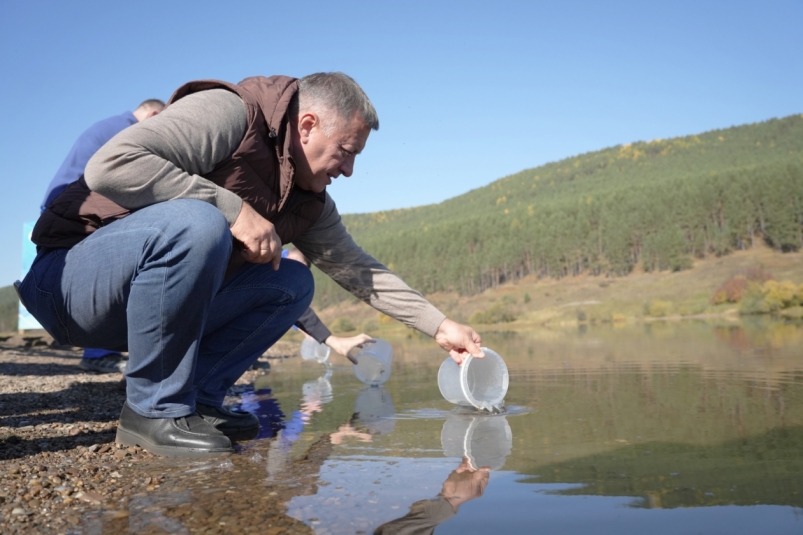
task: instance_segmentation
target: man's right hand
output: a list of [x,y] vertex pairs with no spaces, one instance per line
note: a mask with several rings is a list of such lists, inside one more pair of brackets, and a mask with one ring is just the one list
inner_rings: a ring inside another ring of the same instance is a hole
[[481,338],[471,327],[457,323],[447,318],[444,319],[435,335],[435,341],[444,349],[449,352],[453,360],[460,366],[469,353],[477,358],[484,358],[485,355],[480,346],[482,342]]
[[246,261],[254,263],[272,263],[273,269],[278,270],[280,265],[282,250],[282,244],[275,230],[274,225],[259,214],[247,203],[243,201],[241,210],[235,222],[230,228],[233,237],[243,244],[242,254]]

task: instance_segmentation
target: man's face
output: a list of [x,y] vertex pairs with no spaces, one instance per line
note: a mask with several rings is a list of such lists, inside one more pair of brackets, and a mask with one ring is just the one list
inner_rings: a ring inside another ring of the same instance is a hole
[[324,132],[321,117],[314,113],[304,113],[299,118],[293,142],[293,155],[295,163],[295,181],[299,188],[318,193],[322,192],[333,180],[341,175],[348,177],[352,174],[356,155],[362,151],[371,130],[356,116],[349,121],[334,125],[328,137]]

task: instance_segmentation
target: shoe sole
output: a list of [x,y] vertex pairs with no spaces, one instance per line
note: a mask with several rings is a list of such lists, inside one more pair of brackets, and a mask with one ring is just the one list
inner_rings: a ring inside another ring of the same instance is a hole
[[131,447],[138,446],[151,453],[166,457],[201,458],[207,458],[223,456],[227,456],[233,453],[233,448],[215,450],[203,449],[182,448],[171,446],[164,446],[153,444],[140,436],[119,427],[118,426],[115,443]]

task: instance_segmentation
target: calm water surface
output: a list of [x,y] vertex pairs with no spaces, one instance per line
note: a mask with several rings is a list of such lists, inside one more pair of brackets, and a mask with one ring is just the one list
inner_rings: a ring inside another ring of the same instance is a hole
[[169,533],[220,532],[350,534],[441,533],[803,533],[803,325],[767,322],[720,325],[698,322],[615,327],[591,326],[574,331],[484,335],[484,344],[504,356],[511,373],[506,415],[486,416],[458,409],[441,399],[436,382],[437,368],[445,356],[431,341],[414,338],[396,341],[392,378],[381,388],[364,387],[346,366],[328,370],[296,358],[273,363],[270,373],[233,393],[232,400],[261,415],[262,438],[242,445],[237,455],[219,461],[171,461],[135,470],[166,470],[169,478],[154,494],[132,498],[127,518],[97,517],[86,525],[88,530]]

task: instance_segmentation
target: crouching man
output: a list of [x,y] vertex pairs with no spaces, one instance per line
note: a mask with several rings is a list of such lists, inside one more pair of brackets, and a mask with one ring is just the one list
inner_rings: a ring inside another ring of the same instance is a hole
[[192,81],[178,89],[162,113],[119,133],[92,157],[82,179],[66,188],[37,221],[32,238],[39,248],[38,256],[18,289],[24,305],[58,342],[83,347],[100,347],[128,351],[127,390],[116,439],[161,455],[200,457],[232,452],[231,441],[253,437],[260,427],[256,416],[223,407],[225,392],[267,348],[276,342],[310,305],[314,288],[311,273],[303,264],[281,259],[282,245],[292,242],[313,264],[369,305],[430,336],[459,363],[467,353],[482,357],[478,333],[450,320],[352,241],[326,188],[336,177],[352,175],[355,159],[378,124],[376,111],[359,85],[342,73],[317,73],[298,80],[283,76],[247,78],[237,85],[219,81]]

